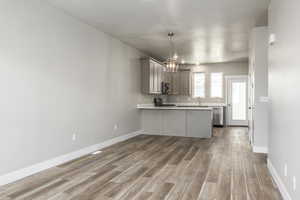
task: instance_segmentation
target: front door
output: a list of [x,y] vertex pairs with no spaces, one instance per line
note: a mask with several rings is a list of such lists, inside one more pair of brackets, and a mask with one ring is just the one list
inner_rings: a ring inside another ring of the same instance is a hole
[[248,77],[246,76],[229,76],[231,77],[226,77],[227,83],[227,125],[232,126],[248,126]]

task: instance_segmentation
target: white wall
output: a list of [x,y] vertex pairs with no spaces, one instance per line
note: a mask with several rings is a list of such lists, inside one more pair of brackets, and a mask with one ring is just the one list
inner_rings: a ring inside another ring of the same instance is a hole
[[[269,92],[271,100],[270,111],[270,123],[269,146],[269,157],[274,166],[294,200],[300,199],[300,163],[299,159],[300,145],[299,146],[300,138],[299,130],[300,119],[299,115],[300,111],[300,61],[299,57],[300,51],[300,28],[299,24],[300,12],[300,0],[272,0],[271,2],[269,18],[270,32],[276,34],[277,41],[274,45],[269,47]],[[297,191],[293,191],[292,186],[292,176],[296,176],[298,183]],[[285,162],[288,166],[288,176],[284,177],[283,171]]]
[[[204,103],[225,103],[226,99],[225,88],[226,87],[225,80],[225,76],[236,75],[248,75],[248,62],[233,62],[229,63],[223,63],[209,64],[205,64],[198,66],[190,66],[191,70],[195,72],[204,72],[206,75],[206,87],[205,91],[206,95],[206,98],[202,98],[200,101]],[[222,72],[224,76],[224,85],[223,83],[224,98],[210,98],[210,73],[212,73],[213,72]],[[184,96],[172,96],[167,99],[171,102],[195,102],[199,101],[199,99],[195,99],[190,97]]]
[[[252,30],[250,44],[251,45],[249,58],[250,60],[249,72],[251,85],[254,87],[249,89],[253,91],[249,92],[252,101],[248,103],[253,105],[250,106],[253,107],[252,113],[254,124],[254,131],[252,125],[250,124],[250,134],[252,133],[251,128],[253,131],[253,143],[254,151],[263,152],[267,152],[268,146],[268,102],[261,101],[263,97],[268,97],[268,27],[257,27]],[[252,121],[251,116],[249,124],[253,122]]]
[[[136,131],[140,129],[140,114],[135,108],[137,103],[143,99],[140,93],[140,52],[101,32],[68,16],[62,12],[47,5],[43,1],[35,0],[1,0],[0,6],[0,111],[1,132],[0,147],[0,175],[94,144],[99,143],[114,137]],[[71,142],[72,133],[78,133],[77,141]],[[120,129],[113,131],[114,124],[118,124]]]

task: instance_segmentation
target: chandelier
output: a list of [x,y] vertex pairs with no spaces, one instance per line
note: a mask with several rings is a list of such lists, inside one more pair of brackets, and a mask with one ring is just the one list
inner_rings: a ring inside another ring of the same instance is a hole
[[165,62],[166,70],[168,72],[177,72],[179,67],[179,64],[177,62],[178,56],[175,52],[175,47],[173,41],[174,34],[173,32],[169,32],[168,35],[169,40],[170,44],[170,53],[168,58]]

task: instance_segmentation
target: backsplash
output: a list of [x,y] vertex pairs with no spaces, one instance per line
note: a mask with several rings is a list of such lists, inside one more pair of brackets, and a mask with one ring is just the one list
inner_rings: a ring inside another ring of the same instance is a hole
[[151,104],[153,103],[153,99],[158,96],[162,98],[163,100],[163,102],[168,102],[167,96],[163,95],[146,95],[142,94],[139,99],[138,104]]
[[195,98],[188,96],[179,96],[171,95],[173,96],[168,96],[166,100],[171,103],[226,103],[226,102],[225,98],[204,98],[198,99],[200,98]]

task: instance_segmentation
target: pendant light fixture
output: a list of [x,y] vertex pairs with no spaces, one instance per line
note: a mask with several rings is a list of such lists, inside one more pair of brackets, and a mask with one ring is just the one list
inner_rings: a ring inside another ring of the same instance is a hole
[[170,51],[168,59],[165,61],[166,71],[169,72],[177,72],[179,67],[179,64],[177,62],[178,56],[175,51],[175,46],[173,40],[174,34],[173,32],[169,32],[168,35],[169,40],[170,44]]

